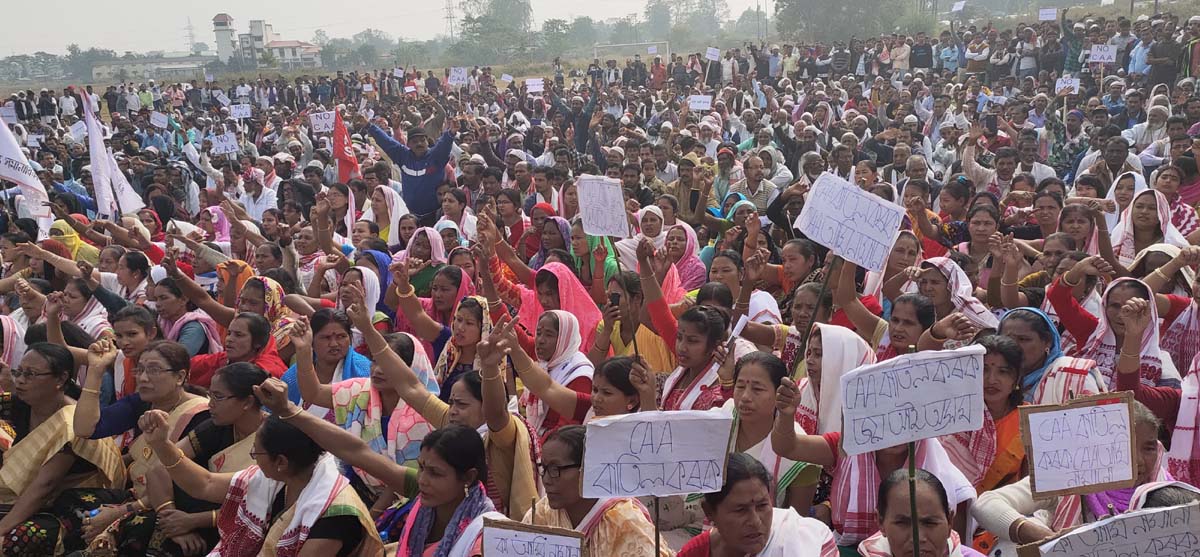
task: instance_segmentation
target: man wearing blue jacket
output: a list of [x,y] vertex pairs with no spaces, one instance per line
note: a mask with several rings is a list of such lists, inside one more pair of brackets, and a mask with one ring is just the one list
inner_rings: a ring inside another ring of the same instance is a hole
[[407,135],[408,145],[402,144],[377,125],[368,122],[361,115],[355,120],[359,127],[364,127],[384,152],[401,170],[401,195],[410,212],[417,217],[420,227],[433,227],[439,217],[440,202],[436,195],[436,188],[445,181],[445,169],[451,155],[457,120],[449,119],[450,124],[430,149],[427,131],[419,125],[409,129]]

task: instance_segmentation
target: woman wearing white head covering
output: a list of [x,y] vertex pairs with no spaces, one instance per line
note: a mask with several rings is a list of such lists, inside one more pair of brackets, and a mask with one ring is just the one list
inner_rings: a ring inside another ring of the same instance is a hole
[[[998,328],[999,322],[996,316],[981,302],[975,296],[970,282],[965,272],[948,257],[935,257],[927,259],[921,263],[922,274],[915,287],[911,281],[905,288],[907,292],[916,291],[929,298],[933,303],[939,319],[944,317],[955,311],[961,312],[975,328],[981,330]],[[947,348],[957,347],[947,344]]]
[[[1105,199],[1116,203],[1117,211],[1110,213],[1106,211],[1105,215],[1109,231],[1114,232],[1125,211],[1132,203],[1132,198],[1148,188],[1146,181],[1140,173],[1134,172],[1127,172],[1120,175],[1108,189]],[[1121,183],[1128,178],[1133,178],[1133,188],[1131,192],[1128,188],[1128,181]]]
[[807,375],[799,381],[800,401],[795,417],[798,424],[807,432],[820,434],[842,430],[842,417],[840,399],[842,374],[863,365],[873,364],[876,360],[875,351],[855,332],[840,326],[817,323],[810,337],[805,356]]
[[408,209],[400,194],[387,185],[377,185],[370,197],[370,206],[363,214],[360,220],[374,221],[380,225],[380,237],[386,240],[389,246],[395,246],[400,244],[399,218],[408,213]]
[[1112,234],[1112,248],[1117,261],[1123,269],[1116,269],[1122,275],[1128,274],[1127,270],[1132,267],[1134,259],[1140,251],[1154,244],[1165,243],[1184,248],[1190,245],[1186,238],[1172,225],[1170,203],[1162,193],[1154,190],[1147,190],[1135,195],[1129,207],[1125,209],[1120,220]]
[[642,238],[649,238],[653,243],[656,250],[662,249],[665,244],[667,234],[665,233],[663,223],[665,222],[661,209],[656,205],[651,205],[640,209],[636,215],[641,229],[633,238],[621,240],[615,244],[622,267],[627,270],[634,270],[638,269],[636,249]]
[[[538,324],[539,331],[553,321],[557,327],[557,338],[548,359],[543,360],[543,350],[537,348],[540,342],[535,341],[535,351],[538,358],[538,363],[550,376],[554,382],[580,392],[591,392],[591,381],[594,371],[594,366],[581,349],[582,338],[579,323],[575,315],[563,310],[551,310],[542,314]],[[542,438],[551,431],[559,426],[570,423],[571,416],[560,416],[556,424],[546,421],[550,414],[549,405],[526,390],[520,400],[525,407],[529,423],[538,437]],[[588,379],[573,385],[578,379]],[[538,338],[543,336],[540,332]]]

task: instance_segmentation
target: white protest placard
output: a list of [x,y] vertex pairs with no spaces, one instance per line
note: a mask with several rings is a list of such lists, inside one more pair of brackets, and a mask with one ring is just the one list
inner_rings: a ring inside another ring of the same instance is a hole
[[688,104],[689,110],[696,111],[706,111],[711,109],[713,97],[706,95],[690,95],[688,98]]
[[1061,95],[1065,92],[1068,92],[1072,94],[1078,94],[1080,90],[1080,80],[1077,78],[1060,78],[1056,81],[1055,88],[1055,95]]
[[657,49],[656,45],[652,45],[647,47],[647,53],[651,55],[657,54]]
[[393,76],[399,78],[403,78],[405,77],[404,70],[401,68],[395,68],[393,71]]
[[87,125],[83,120],[79,120],[70,126],[69,132],[72,137],[78,142],[88,135]]
[[898,234],[904,211],[901,207],[860,188],[830,173],[823,173],[812,186],[800,215],[793,224],[811,240],[829,248],[836,254],[869,270],[882,271]]
[[1188,557],[1197,554],[1198,541],[1195,533],[1200,531],[1200,503],[1192,503],[1170,507],[1148,508],[1122,513],[1081,526],[1046,541],[1018,547],[1018,557],[1075,557],[1094,556],[1149,557]]
[[221,105],[226,107],[230,106],[231,102],[228,96],[221,92],[215,94],[215,98],[219,101]]
[[1117,60],[1117,49],[1116,45],[1101,44],[1097,44],[1091,46],[1088,62],[1093,63],[1115,63]]
[[843,374],[840,381],[843,418],[842,447],[848,455],[857,455],[914,441],[983,428],[985,409],[983,398],[983,359],[986,349],[978,344],[954,350],[928,351],[900,356],[881,363],[860,367]]
[[534,556],[557,557],[586,557],[585,539],[582,533],[566,529],[526,524],[514,521],[485,518],[481,544],[482,554],[488,557],[529,557]]
[[452,67],[448,79],[448,83],[452,86],[464,86],[468,84],[469,80],[468,75],[468,71],[466,67]]
[[1039,21],[1055,21],[1058,17],[1057,8],[1043,8],[1039,10]]
[[33,148],[37,148],[40,147],[45,138],[45,134],[29,134],[26,139],[26,146]]
[[625,202],[620,181],[614,178],[586,174],[579,177],[577,190],[579,198],[579,205],[584,231],[587,235],[626,238],[630,237],[629,224],[625,210]]
[[720,52],[719,48],[715,47],[706,47],[705,58],[711,61],[715,61],[719,60],[720,56]]
[[207,73],[206,72],[204,76],[205,82],[206,82],[210,83],[215,81],[213,74]]
[[544,78],[530,78],[525,81],[527,92],[532,93],[538,93],[544,91]]
[[500,81],[502,81],[508,83],[512,83],[514,80],[513,76],[509,74],[502,74]]
[[636,496],[664,496],[712,492],[721,490],[727,451],[732,437],[733,414],[720,410],[708,411],[665,411],[644,412],[601,418],[587,424],[583,469],[583,498],[596,498]]
[[237,119],[250,119],[252,112],[251,105],[247,104],[238,104],[230,106],[230,117]]
[[238,146],[235,132],[227,132],[221,135],[216,135],[211,138],[212,145],[211,152],[217,155],[236,153],[238,150]]
[[414,86],[405,86],[404,90],[406,94],[407,93],[414,94],[417,92],[417,88]]
[[961,12],[964,10],[966,1],[965,0],[961,0],[954,3],[952,7],[951,12]]
[[166,114],[157,111],[153,111],[150,116],[150,121],[153,126],[162,129],[168,128],[168,118]]
[[329,133],[333,132],[335,119],[335,112],[331,111],[326,112],[310,113],[309,118],[313,133]]
[[365,92],[372,92],[376,89],[374,89],[374,85],[370,83],[364,83],[362,86],[362,91]]
[[0,119],[3,119],[5,122],[14,124],[18,122],[17,114],[15,106],[0,106]]
[[1123,391],[1079,398],[1060,405],[1023,406],[1019,407],[1023,440],[1029,460],[1030,484],[1034,498],[1039,498],[1070,494],[1078,495],[1135,486],[1132,392]]

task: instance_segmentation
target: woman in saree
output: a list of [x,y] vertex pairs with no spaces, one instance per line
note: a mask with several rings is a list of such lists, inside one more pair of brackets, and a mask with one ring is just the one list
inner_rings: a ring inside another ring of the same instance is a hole
[[[918,554],[929,557],[984,557],[981,553],[962,543],[961,535],[952,527],[956,522],[956,513],[949,503],[946,488],[937,476],[923,469],[918,468],[913,478],[916,482],[911,484],[908,470],[895,470],[880,483],[877,499],[877,519],[881,530],[859,544],[857,553],[863,557],[902,557]],[[914,506],[920,524],[919,539],[913,541],[912,512]],[[911,499],[915,491],[915,502]]]
[[[395,331],[413,334],[420,339],[427,354],[435,359],[441,352],[441,345],[434,345],[438,333],[429,328],[422,335],[417,323],[425,321],[415,316],[417,309],[441,328],[453,326],[457,309],[462,300],[473,297],[476,292],[474,283],[461,267],[447,265],[439,268],[433,275],[429,297],[417,297],[416,289],[410,281],[414,275],[410,270],[416,268],[417,262],[402,261],[391,265],[392,286],[386,298],[389,305],[396,308]],[[408,297],[415,301],[415,305],[408,303]]]
[[[1161,335],[1161,347],[1172,357],[1172,361],[1178,366],[1184,365],[1183,362],[1191,362],[1200,349],[1200,305],[1197,301],[1200,296],[1200,289],[1194,279],[1188,282],[1187,278],[1195,275],[1191,271],[1194,265],[1200,262],[1200,248],[1189,247],[1179,251],[1163,265],[1152,266],[1155,270],[1144,275],[1143,281],[1155,292],[1160,293],[1169,289],[1178,294],[1180,290],[1187,289],[1190,299],[1188,307],[1174,320],[1166,322],[1167,326]],[[1169,288],[1172,283],[1176,285],[1174,289]]]
[[103,306],[93,295],[93,291],[83,279],[73,278],[62,291],[61,302],[61,319],[76,324],[95,339],[112,335],[112,326],[108,319],[108,313]]
[[685,223],[680,223],[668,228],[664,245],[669,260],[676,268],[679,274],[680,287],[687,291],[695,290],[707,281],[708,270],[698,256],[699,250],[698,241],[695,233],[691,226]]
[[[777,412],[771,439],[777,453],[785,458],[821,465],[830,474],[832,481],[829,498],[832,523],[837,542],[844,556],[851,554],[860,542],[868,538],[879,529],[879,518],[874,511],[881,479],[907,465],[908,456],[905,444],[849,457],[841,448],[842,433],[839,427],[818,435],[803,435],[796,432],[794,418],[802,401],[802,394],[794,381],[785,377],[777,393]],[[976,492],[970,483],[950,460],[937,439],[925,439],[916,443],[915,466],[931,471],[948,485],[950,507],[957,509],[955,529],[961,531],[966,529],[965,510],[975,498]],[[822,406],[818,421],[824,424],[834,404]]]
[[[137,417],[152,409],[162,410],[168,414],[171,443],[178,442],[210,418],[208,399],[186,392],[189,361],[186,349],[172,341],[154,341],[141,353],[136,370],[137,391],[101,409],[98,399],[98,392],[104,373],[94,372],[87,375],[73,420],[74,433],[81,438],[102,439],[137,430]],[[154,509],[170,499],[169,489],[155,490],[154,469],[159,465],[143,434],[135,437],[128,450],[129,489],[119,488],[115,490],[82,489],[65,491],[54,504],[62,524],[60,538],[66,551],[82,550],[91,544],[94,550],[112,550],[114,537],[101,535],[112,526],[119,529],[140,525],[145,519],[137,520],[138,514]],[[117,358],[117,348],[111,340],[100,340],[88,348],[88,367],[93,370],[106,370]],[[196,545],[200,540],[192,538],[175,540],[176,545]],[[137,535],[125,539],[144,539]]]
[[[351,378],[332,383],[321,381],[312,365],[305,365],[315,345],[311,330],[305,325],[293,331],[293,342],[297,343],[299,364],[297,376],[300,398],[312,405],[332,409],[333,422],[363,440],[373,451],[389,456],[398,464],[416,467],[420,441],[432,428],[400,395],[380,366],[372,362],[370,377]],[[432,364],[415,338],[407,333],[397,333],[386,338],[387,346],[402,358],[426,389],[436,393],[439,387],[432,379]],[[355,483],[362,483],[373,497],[372,516],[377,517],[393,502],[392,492],[383,489],[382,481],[354,468],[352,473],[345,474]],[[374,331],[369,336],[382,334]]]
[[[214,473],[191,461],[169,439],[170,426],[166,412],[151,410],[139,418],[139,425],[158,459],[179,488],[196,499],[221,505],[216,521],[220,541],[210,554],[225,556],[259,556],[294,555],[300,557],[327,556],[383,556],[383,545],[365,507],[346,479],[338,473],[336,460],[310,438],[283,420],[305,412],[295,407],[292,415],[279,413],[273,406],[274,415],[262,422],[249,453],[255,462],[243,471]],[[281,387],[279,380],[268,379]],[[255,386],[256,393],[263,387]]]
[[[1136,256],[1143,250],[1155,244],[1166,243],[1181,248],[1190,246],[1189,242],[1172,223],[1170,206],[1165,196],[1156,190],[1146,190],[1135,195],[1132,202],[1122,214],[1121,219],[1112,232],[1111,256],[1110,265],[1123,275],[1128,275]],[[1100,255],[1106,255],[1102,245]]]
[[[416,291],[416,295],[424,298],[430,296],[433,279],[439,269],[447,263],[447,255],[443,240],[438,231],[431,227],[423,227],[415,231],[406,249],[395,255],[393,261],[403,261],[414,260],[425,265],[414,271],[410,278],[410,283]],[[388,303],[392,303],[392,298],[388,297]]]
[[62,243],[68,250],[70,258],[75,261],[85,261],[96,266],[99,262],[100,249],[84,241],[71,225],[64,220],[57,220],[52,223],[49,233],[49,237]]
[[[157,471],[148,475],[148,490],[155,505],[155,510],[142,510],[115,523],[98,536],[91,544],[90,555],[104,555],[106,551],[118,554],[139,554],[174,556],[190,555],[212,549],[217,543],[215,512],[218,506],[211,503],[194,499],[171,484],[168,476]],[[245,469],[253,463],[252,452],[256,434],[265,417],[251,389],[269,377],[259,366],[243,362],[221,368],[213,380],[209,409],[210,419],[202,423],[177,442],[176,446],[187,459],[213,473],[228,473]]]
[[663,226],[663,217],[661,209],[655,205],[650,205],[639,210],[636,215],[639,231],[633,238],[619,240],[614,246],[622,267],[631,270],[638,270],[637,248],[643,239],[647,239],[653,243],[655,252],[665,245],[666,236]]
[[592,344],[587,347],[587,357],[597,366],[603,363],[609,356],[632,356],[636,353],[644,359],[649,369],[664,372],[676,367],[675,354],[666,341],[644,322],[642,307],[662,299],[661,288],[651,274],[644,285],[639,275],[629,269],[615,275],[609,280],[604,303],[601,307],[604,315],[600,331]]
[[572,530],[582,534],[589,551],[597,555],[628,557],[667,557],[673,554],[665,541],[659,540],[660,548],[656,554],[655,529],[649,511],[634,497],[620,497],[597,499],[585,498],[582,494],[582,468],[584,448],[585,427],[577,425],[569,425],[552,432],[546,440],[539,469],[545,488],[545,497],[538,499],[531,510],[525,514],[522,522]]
[[299,404],[308,411],[322,417],[330,417],[333,406],[318,404],[312,400],[301,400],[302,391],[299,387],[299,378],[302,373],[315,375],[321,384],[328,385],[346,380],[370,377],[371,360],[354,350],[352,344],[353,327],[345,311],[322,307],[308,319],[301,318],[291,329],[292,341],[299,339],[307,344],[308,358],[299,358],[282,376],[283,381],[288,384],[293,402]]
[[[1135,487],[1111,490],[1083,495],[1033,498],[1029,476],[1014,483],[981,494],[971,511],[973,516],[985,530],[997,536],[999,543],[1025,544],[1043,540],[1064,530],[1124,512],[1129,508],[1131,497],[1137,486],[1167,479],[1166,461],[1158,436],[1160,422],[1153,412],[1140,402],[1134,401],[1130,418],[1133,426],[1130,432],[1134,449]],[[1150,324],[1148,308],[1142,307],[1140,312],[1144,321]]]
[[705,557],[727,555],[739,555],[759,557],[838,557],[838,550],[832,533],[824,523],[798,513],[793,508],[781,508],[772,504],[773,481],[766,467],[758,460],[743,453],[730,453],[725,469],[725,482],[721,490],[705,494],[702,505],[705,515],[712,524],[712,529],[698,535],[683,546],[676,557]]
[[0,531],[3,535],[2,555],[50,555],[54,552],[59,530],[59,520],[45,507],[65,490],[79,488],[120,489],[125,484],[126,476],[119,449],[111,439],[92,440],[76,436],[72,427],[79,387],[74,382],[74,366],[70,352],[64,347],[47,343],[36,343],[29,347],[19,367],[9,371],[15,389],[0,395],[0,418],[2,425],[3,464],[0,468],[0,504],[6,512],[0,520]]
[[169,276],[155,283],[151,290],[151,298],[155,303],[155,308],[158,314],[158,326],[164,339],[179,342],[187,348],[190,355],[209,354],[219,352],[223,350],[221,329],[209,314],[195,308],[174,279]]
[[[911,268],[905,272],[916,286],[916,291],[933,301],[936,316],[940,319],[958,311],[968,319],[976,331],[995,330],[998,326],[998,320],[985,305],[976,298],[970,280],[962,268],[948,257],[936,257],[927,259],[921,263],[919,268]],[[946,348],[954,348],[961,346],[961,342],[947,343]]]
[[[527,511],[538,489],[533,466],[537,459],[537,443],[531,429],[520,415],[510,411],[503,375],[488,375],[486,382],[476,370],[463,373],[451,384],[443,387],[450,391],[446,403],[428,387],[378,333],[366,333],[367,341],[374,358],[404,402],[413,408],[434,428],[441,428],[451,424],[465,425],[483,433],[488,466],[483,482],[490,487],[487,492],[497,509],[512,515],[520,515]],[[477,345],[480,339],[492,336],[491,324],[477,298],[460,305],[461,319],[456,320],[456,335]],[[349,313],[356,322],[362,322],[361,303],[350,306]],[[384,480],[389,487],[401,493],[403,485]],[[383,478],[359,464],[351,463],[377,478]],[[487,357],[502,358],[500,351],[491,350]],[[494,334],[511,334],[511,325],[506,331],[503,326]],[[506,316],[503,323],[512,323]]]
[[191,357],[189,383],[196,386],[208,388],[212,377],[219,368],[235,362],[251,362],[264,369],[273,377],[281,377],[287,369],[275,347],[274,339],[271,335],[270,324],[264,317],[256,313],[242,312],[229,324],[223,352]]
[[370,206],[363,214],[361,219],[378,223],[380,227],[379,236],[387,242],[389,247],[400,245],[400,228],[398,224],[399,220],[407,211],[407,207],[404,203],[399,193],[392,189],[389,185],[383,184],[376,186],[370,195]]
[[571,229],[570,246],[578,276],[591,295],[597,305],[604,305],[606,298],[605,286],[619,270],[615,255],[616,251],[608,237],[589,236],[584,232],[581,218],[576,217],[572,222]]
[[[537,365],[549,373],[554,382],[581,394],[590,393],[592,389],[593,363],[579,350],[580,336],[579,324],[574,315],[562,310],[549,310],[539,318],[533,345]],[[529,422],[539,439],[544,439],[547,434],[560,426],[580,422],[569,416],[563,416],[551,409],[549,405],[530,392],[525,392],[520,399]]]

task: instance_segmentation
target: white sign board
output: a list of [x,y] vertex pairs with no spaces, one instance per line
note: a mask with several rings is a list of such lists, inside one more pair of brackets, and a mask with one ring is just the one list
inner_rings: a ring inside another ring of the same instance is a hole
[[513,76],[509,74],[502,74],[500,81],[502,81],[508,83],[512,83],[514,80]]
[[715,61],[719,60],[720,56],[720,52],[719,48],[715,47],[706,47],[705,58],[711,61]]
[[1117,49],[1116,45],[1098,44],[1091,47],[1088,61],[1091,63],[1115,63],[1117,60]]
[[374,85],[370,83],[364,83],[362,86],[362,91],[365,92],[372,92],[376,89],[374,89]]
[[1020,413],[1023,440],[1029,460],[1030,485],[1035,498],[1067,494],[1080,494],[1134,486],[1135,481],[1134,448],[1132,416],[1132,392],[1124,391],[1078,398],[1062,405],[1021,406]]
[[830,173],[823,173],[812,186],[800,215],[794,225],[811,240],[829,248],[836,254],[869,270],[882,271],[898,235],[904,211],[901,207],[854,185]]
[[251,105],[247,104],[238,104],[230,106],[230,117],[237,119],[247,119],[251,118],[252,111],[251,109]]
[[0,119],[3,119],[7,123],[14,124],[19,123],[15,106],[0,106]]
[[1058,17],[1057,8],[1043,8],[1039,10],[1039,21],[1055,21]]
[[580,175],[577,187],[579,206],[585,234],[596,236],[608,236],[627,239],[630,235],[623,193],[619,180],[603,176],[589,175]]
[[231,102],[228,96],[221,92],[215,94],[215,98],[219,101],[221,105],[226,107],[230,106]]
[[399,78],[403,78],[405,77],[404,70],[400,68],[396,68],[393,72],[393,76]]
[[525,83],[528,93],[539,93],[544,91],[544,78],[529,78],[531,79],[526,79]]
[[309,118],[313,133],[332,133],[334,129],[335,118],[336,114],[331,110],[326,112],[310,113]]
[[657,47],[656,45],[652,45],[647,47],[647,52],[648,54],[653,55],[657,54]]
[[842,375],[840,383],[843,418],[842,446],[848,455],[856,455],[920,440],[966,431],[974,431],[983,427],[985,407],[983,399],[983,359],[986,349],[978,344],[954,350],[930,351],[900,356],[882,363],[859,367]]
[[220,155],[238,152],[238,146],[235,132],[227,132],[224,134],[211,137],[212,146],[211,151],[213,154]]
[[45,134],[28,134],[26,140],[26,146],[33,148],[37,148],[40,147],[45,138]]
[[696,111],[707,111],[711,109],[712,103],[712,97],[708,95],[690,95],[688,98],[688,104],[689,110]]
[[468,84],[469,80],[468,75],[468,71],[466,67],[452,67],[448,79],[448,83],[452,86],[464,86]]
[[708,411],[689,411],[644,412],[601,418],[587,424],[583,469],[583,498],[596,498],[639,496],[664,496],[712,492],[720,490],[723,484],[725,461],[732,434],[733,417],[731,413],[718,410]]
[[1080,90],[1080,80],[1077,78],[1060,78],[1055,82],[1055,96],[1064,94],[1064,92],[1072,94],[1078,94]]
[[417,93],[417,88],[414,86],[406,86],[404,89],[405,93],[413,94]]
[[573,530],[532,525],[505,520],[485,518],[481,546],[482,554],[487,557],[531,557],[535,556],[554,557],[582,557],[586,555],[584,538],[582,534]]
[[964,10],[966,1],[965,0],[961,0],[953,4],[951,12],[961,12]]
[[1198,543],[1196,533],[1200,531],[1200,504],[1191,503],[1179,506],[1143,509],[1119,514],[1084,525],[1038,545],[1022,546],[1018,551],[1020,555],[1025,555],[1026,548],[1035,549],[1030,554],[1051,557],[1116,556],[1127,557],[1184,557],[1195,555]]
[[213,74],[206,73],[204,77],[205,81],[206,82],[210,83],[214,81],[215,81]]
[[83,140],[88,134],[86,122],[79,120],[70,126],[69,133],[77,142]]
[[162,129],[168,128],[168,118],[166,114],[157,111],[153,111],[150,116],[150,121],[153,126]]

